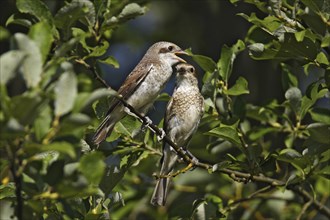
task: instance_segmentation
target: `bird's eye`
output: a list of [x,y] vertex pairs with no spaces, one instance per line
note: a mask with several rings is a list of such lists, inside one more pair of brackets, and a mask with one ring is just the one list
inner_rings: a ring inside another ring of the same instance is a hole
[[192,72],[194,72],[194,68],[190,68],[190,72],[194,73]]
[[172,51],[174,49],[173,46],[169,46],[168,49],[170,51]]

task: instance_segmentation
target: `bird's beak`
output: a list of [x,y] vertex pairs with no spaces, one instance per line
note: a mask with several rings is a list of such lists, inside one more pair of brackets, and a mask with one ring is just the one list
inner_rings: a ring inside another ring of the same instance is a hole
[[174,54],[180,62],[187,63],[185,60],[178,56],[176,55],[188,55],[188,53],[182,50],[177,50],[179,51],[175,51]]

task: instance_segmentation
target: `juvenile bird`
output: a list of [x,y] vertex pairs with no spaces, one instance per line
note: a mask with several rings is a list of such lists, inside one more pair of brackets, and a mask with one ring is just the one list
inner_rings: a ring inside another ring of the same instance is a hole
[[[173,142],[184,149],[186,149],[189,142],[194,132],[197,130],[199,123],[204,111],[204,100],[198,88],[198,82],[195,71],[195,68],[189,64],[183,63],[176,66],[176,85],[172,97],[167,106],[164,122],[164,128],[165,132]],[[164,142],[163,147],[163,154],[161,162],[161,167],[159,179],[157,181],[151,201],[151,204],[164,206],[166,202],[167,193],[171,175],[175,164],[178,158],[178,156],[174,150],[168,144]]]
[[[147,51],[142,59],[128,76],[117,92],[122,96],[124,100],[142,114],[145,114],[151,106],[170,78],[173,72],[172,67],[174,65],[181,62],[185,63],[186,61],[176,55],[183,54],[187,54],[181,48],[173,43],[167,42],[159,42],[152,45]],[[126,115],[124,106],[118,99],[114,99],[111,103],[110,107],[104,119],[97,129],[92,141],[96,144],[101,143],[109,135],[110,135],[116,123]]]

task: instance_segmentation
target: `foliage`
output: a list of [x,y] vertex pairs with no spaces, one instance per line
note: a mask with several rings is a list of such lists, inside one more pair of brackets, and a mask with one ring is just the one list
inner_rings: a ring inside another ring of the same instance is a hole
[[[260,215],[271,218],[291,219],[300,216],[311,218],[326,213],[312,202],[318,200],[329,206],[330,146],[329,130],[330,126],[329,93],[330,83],[329,47],[330,43],[330,7],[326,0],[293,0],[271,1],[231,0],[232,4],[253,4],[257,13],[238,15],[252,24],[245,37],[231,46],[223,45],[218,61],[203,55],[195,55],[190,48],[187,52],[203,70],[202,90],[206,110],[198,132],[192,140],[192,145],[199,145],[199,149],[191,148],[196,157],[214,162],[213,170],[196,169],[175,178],[166,207],[155,208],[148,205],[154,184],[152,173],[157,171],[161,145],[150,130],[140,130],[141,122],[132,116],[127,116],[118,123],[110,137],[97,150],[90,140],[94,130],[106,111],[109,97],[115,95],[114,91],[101,87],[92,74],[99,70],[99,62],[119,68],[119,64],[114,57],[106,56],[114,32],[121,25],[129,20],[145,13],[144,1],[134,1],[74,0],[66,2],[53,16],[45,2],[37,0],[17,0],[16,5],[19,12],[8,18],[6,25],[20,25],[26,28],[27,32],[10,35],[4,27],[0,27],[2,34],[0,40],[10,42],[10,50],[0,56],[1,78],[0,84],[1,98],[0,120],[1,124],[0,142],[1,160],[1,212],[8,216],[15,215],[19,219],[136,219],[180,218],[207,219],[225,218],[232,219],[248,219]],[[245,100],[249,93],[249,81],[241,75],[233,80],[232,73],[236,57],[247,50],[250,57],[256,60],[273,60],[281,69],[283,101],[275,99],[262,105],[256,105]],[[303,191],[312,195],[314,201],[303,201],[299,192]],[[235,170],[258,178],[242,179],[235,175]],[[267,182],[266,176],[284,184],[277,185]],[[165,94],[159,100],[168,99]],[[300,190],[294,190],[298,185]]]

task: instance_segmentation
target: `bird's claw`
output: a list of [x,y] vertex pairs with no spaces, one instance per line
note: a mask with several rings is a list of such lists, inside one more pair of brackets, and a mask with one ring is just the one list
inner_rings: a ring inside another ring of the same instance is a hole
[[159,129],[161,132],[161,134],[159,135],[157,135],[157,141],[159,142],[163,140],[163,139],[166,135],[165,131],[161,128]]
[[145,117],[145,121],[143,121],[142,125],[142,129],[140,130],[145,131],[146,129],[147,128],[148,128],[150,124],[152,124],[153,123],[151,119],[149,117],[145,116],[144,119]]

